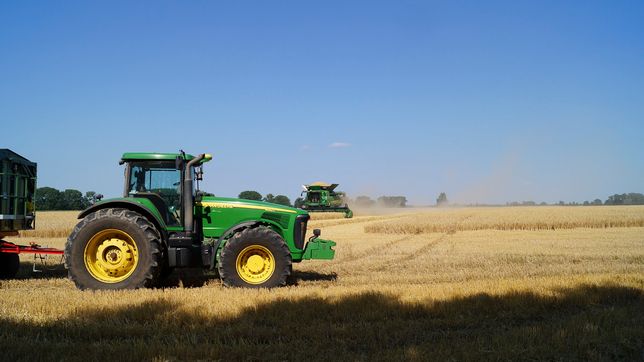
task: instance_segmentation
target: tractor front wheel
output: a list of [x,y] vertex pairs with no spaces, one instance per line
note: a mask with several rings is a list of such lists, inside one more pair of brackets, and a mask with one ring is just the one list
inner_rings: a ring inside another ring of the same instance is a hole
[[221,252],[218,270],[224,285],[229,286],[253,288],[269,288],[285,285],[288,277],[291,273],[292,262],[290,252],[283,239],[278,233],[267,227],[258,227],[245,229],[235,234],[226,244]]
[[154,286],[160,274],[162,262],[162,255],[160,247],[160,236],[153,224],[140,214],[129,210],[116,208],[114,209],[102,209],[88,215],[78,223],[69,237],[65,249],[65,263],[69,273],[69,277],[79,289],[130,289]]
[[17,273],[19,269],[20,263],[18,254],[10,253],[0,253],[0,279],[10,279],[14,278]]

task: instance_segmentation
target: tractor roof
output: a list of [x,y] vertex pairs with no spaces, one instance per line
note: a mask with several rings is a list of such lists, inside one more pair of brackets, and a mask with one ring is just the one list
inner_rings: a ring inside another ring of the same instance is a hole
[[[144,152],[129,152],[122,155],[121,161],[146,160],[163,160],[174,161],[177,157],[182,155],[179,153],[160,153],[152,152],[148,153]],[[189,154],[185,154],[185,159],[190,160],[194,158],[194,156]]]

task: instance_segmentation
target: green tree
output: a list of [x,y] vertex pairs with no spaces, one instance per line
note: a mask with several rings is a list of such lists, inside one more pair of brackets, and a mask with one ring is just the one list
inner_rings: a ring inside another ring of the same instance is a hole
[[291,204],[290,200],[287,196],[283,195],[278,195],[274,197],[272,203],[278,204],[286,206],[291,206]]
[[302,207],[304,204],[304,199],[301,197],[299,197],[295,199],[294,203],[294,207],[298,208],[302,208]]
[[103,197],[103,195],[99,194],[94,191],[87,191],[84,196],[83,199],[84,207],[82,208],[86,208],[92,205]]
[[93,204],[94,200],[96,199],[97,193],[93,191],[89,191],[87,192],[86,192],[84,197],[85,201],[86,204],[89,205]]
[[263,201],[271,203],[274,203],[275,196],[273,194],[269,193],[263,198]]
[[255,191],[254,191],[249,190],[241,192],[238,196],[238,198],[242,199],[251,200],[261,201],[262,200],[262,196],[259,192]]
[[447,193],[441,192],[438,197],[436,201],[437,206],[444,206],[448,205],[448,200],[446,194]]
[[50,187],[40,187],[42,188],[37,188],[35,196],[35,204],[37,210],[58,210],[61,203],[62,197],[60,191],[54,188]]
[[62,200],[59,210],[82,210],[85,206],[85,201],[81,192],[77,190],[73,189],[67,189],[62,192]]
[[37,210],[81,210],[86,208],[92,204],[95,200],[96,192],[90,191],[83,195],[80,191],[73,189],[67,189],[62,192],[52,187],[43,187],[36,190],[35,201]]
[[644,204],[644,194],[638,193],[626,193],[624,194],[615,194],[611,196],[605,201],[605,205],[640,205]]

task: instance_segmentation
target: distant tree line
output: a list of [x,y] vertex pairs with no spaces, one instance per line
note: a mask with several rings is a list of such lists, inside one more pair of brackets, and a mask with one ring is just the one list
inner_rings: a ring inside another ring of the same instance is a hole
[[[544,202],[538,203],[534,201],[517,201],[507,202],[505,206],[545,206],[549,205],[566,206],[588,206],[611,205],[644,205],[644,194],[638,193],[627,193],[623,194],[616,194],[609,196],[606,201],[602,201],[601,199],[597,198],[591,201],[575,202],[567,202],[561,201],[551,204]],[[436,201],[436,206],[445,206],[450,205],[444,192],[440,193]],[[458,204],[450,204],[453,206],[498,206],[500,205],[484,204],[470,204],[466,205]]]
[[605,201],[604,205],[644,205],[644,194],[638,193],[627,193],[623,194],[615,194],[611,196]]
[[68,189],[61,191],[51,187],[42,187],[36,189],[35,198],[36,209],[44,211],[51,210],[82,210],[88,207],[95,202],[97,194],[93,191],[87,191],[84,196],[82,192],[74,189]]
[[[570,202],[560,201],[552,205],[567,206],[588,206],[611,205],[644,205],[644,194],[638,193],[625,193],[623,194],[615,194],[610,196],[604,201],[598,198],[591,201],[575,202]],[[505,203],[509,206],[522,206],[549,205],[548,203],[542,202],[538,204],[533,201],[528,201],[516,202],[517,201]]]
[[[569,202],[559,201],[554,205],[567,206],[588,206],[611,205],[644,205],[644,194],[638,193],[625,193],[623,194],[616,194],[609,196],[603,203],[601,199],[597,198],[591,201],[575,202]],[[507,204],[511,206],[526,206],[537,205],[534,201],[524,201],[522,202],[512,202]],[[539,205],[549,205],[542,201]]]
[[259,201],[263,201],[282,205],[287,206],[293,206],[290,200],[287,196],[283,195],[274,195],[270,193],[263,197],[260,193],[256,191],[248,190],[249,191],[244,191],[239,194],[237,198],[243,199]]

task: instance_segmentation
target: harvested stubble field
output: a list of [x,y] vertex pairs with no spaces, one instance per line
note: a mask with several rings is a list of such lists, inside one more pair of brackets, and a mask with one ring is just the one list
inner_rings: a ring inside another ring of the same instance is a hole
[[[108,292],[80,292],[59,272],[33,273],[26,257],[18,279],[0,283],[0,346],[3,360],[174,360],[178,359],[225,360],[480,360],[641,360],[644,353],[644,207],[520,207],[516,208],[473,208],[438,210],[406,210],[400,213],[369,215],[363,212],[352,219],[321,217],[314,213],[310,228],[323,227],[323,236],[338,241],[336,259],[329,262],[319,261],[296,264],[290,286],[273,290],[248,290],[223,288],[217,279],[201,277],[196,271],[174,272],[164,289]],[[10,240],[25,243],[32,240],[61,248],[65,239],[57,236],[66,234],[75,222],[75,213],[43,213],[38,214],[38,231]]]

